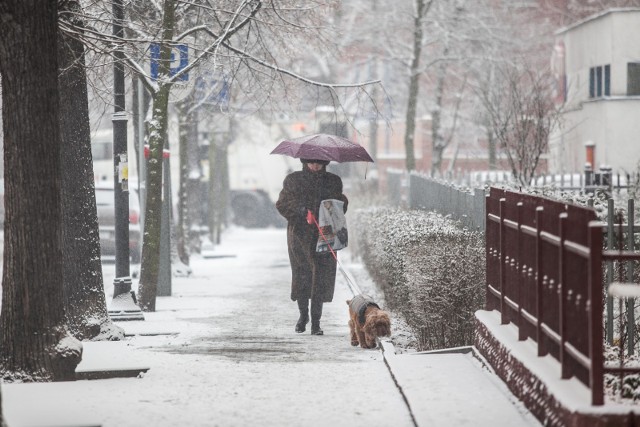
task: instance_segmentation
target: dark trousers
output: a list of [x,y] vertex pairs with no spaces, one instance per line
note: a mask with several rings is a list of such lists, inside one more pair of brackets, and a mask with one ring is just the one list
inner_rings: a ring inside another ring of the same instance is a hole
[[[311,316],[312,326],[318,326],[322,315],[323,304],[322,297],[314,295],[311,300]],[[306,316],[308,319],[309,311],[309,299],[305,298],[299,298],[297,301],[301,316]]]

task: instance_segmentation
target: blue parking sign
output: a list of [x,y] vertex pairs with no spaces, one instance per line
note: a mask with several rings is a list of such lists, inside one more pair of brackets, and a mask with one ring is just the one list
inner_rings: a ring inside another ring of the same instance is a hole
[[[188,46],[185,44],[172,45],[170,73],[170,76],[173,76],[188,65]],[[159,72],[160,44],[156,43],[151,43],[150,48],[151,59],[150,64],[150,72],[152,80],[157,80]],[[188,81],[189,75],[186,73],[181,75],[178,81]]]

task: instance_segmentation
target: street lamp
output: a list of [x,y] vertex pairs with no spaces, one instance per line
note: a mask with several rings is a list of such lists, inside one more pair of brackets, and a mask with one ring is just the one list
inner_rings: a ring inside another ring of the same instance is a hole
[[[127,136],[127,116],[125,110],[124,52],[121,45],[115,50],[114,73],[114,112],[112,120],[113,126],[114,182],[115,244],[116,245],[114,290],[113,299],[108,312],[112,320],[144,320],[142,312],[136,303],[130,275],[129,254],[129,202],[128,179]],[[122,25],[124,14],[122,0],[114,0],[112,8],[113,14],[113,34],[116,40],[122,40],[124,31]]]

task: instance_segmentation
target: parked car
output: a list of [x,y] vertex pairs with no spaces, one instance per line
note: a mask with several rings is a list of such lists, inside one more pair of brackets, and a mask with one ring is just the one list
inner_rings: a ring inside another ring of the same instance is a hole
[[259,189],[254,190],[230,190],[230,203],[233,223],[237,225],[249,228],[262,228],[272,226],[280,228],[286,227],[286,222],[282,216],[277,212],[274,202],[271,201],[266,191]]
[[[98,181],[95,187],[96,201],[100,240],[102,257],[115,257],[115,218],[114,195],[114,187],[112,181]],[[129,240],[130,258],[132,263],[139,263],[141,258],[142,240],[142,236],[140,224],[140,207],[138,194],[135,188],[129,188]]]

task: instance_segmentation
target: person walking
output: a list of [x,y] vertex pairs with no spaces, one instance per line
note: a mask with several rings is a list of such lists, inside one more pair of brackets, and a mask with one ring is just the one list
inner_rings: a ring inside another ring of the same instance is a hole
[[291,299],[297,302],[300,314],[294,330],[299,333],[305,332],[309,319],[309,301],[311,301],[311,335],[323,335],[323,331],[320,327],[323,303],[332,301],[334,292],[337,261],[330,252],[315,252],[319,234],[314,218],[318,218],[320,203],[327,199],[337,199],[343,202],[343,211],[347,211],[348,199],[343,193],[343,184],[339,176],[325,170],[330,161],[310,159],[301,159],[303,166],[301,171],[296,171],[286,176],[276,205],[277,211],[288,221],[287,234],[288,251],[292,272]]

